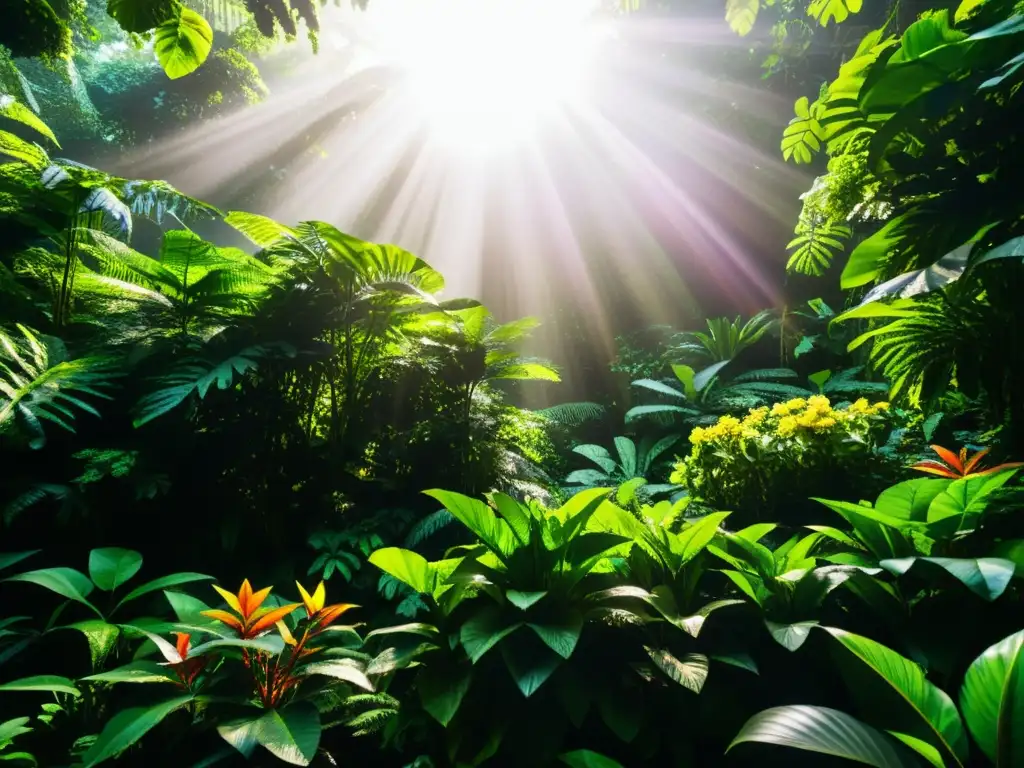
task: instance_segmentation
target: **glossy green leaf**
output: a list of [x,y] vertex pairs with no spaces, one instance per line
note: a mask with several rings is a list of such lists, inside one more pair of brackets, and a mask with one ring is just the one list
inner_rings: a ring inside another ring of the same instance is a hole
[[790,651],[796,651],[805,643],[812,629],[818,625],[818,621],[805,621],[793,623],[778,623],[766,620],[765,624],[774,640]]
[[730,744],[727,751],[742,743],[755,742],[806,750],[843,758],[878,768],[915,768],[917,762],[901,754],[889,738],[874,728],[841,711],[819,706],[793,705],[767,709],[750,718]]
[[[890,251],[900,242],[906,222],[904,217],[897,217],[886,223],[880,230],[863,241],[851,252],[841,276],[841,287],[845,290],[862,286],[872,281],[879,275],[881,267]],[[846,318],[846,313],[837,320]]]
[[503,643],[500,650],[506,666],[514,681],[524,697],[529,698],[546,682],[562,662],[562,657],[543,647],[538,647],[530,644],[509,642]]
[[442,490],[430,490],[425,493],[438,501],[500,558],[507,558],[515,549],[515,538],[509,525],[504,519],[498,517],[488,505],[480,501],[461,494]]
[[300,667],[304,675],[320,675],[342,680],[369,691],[373,691],[373,685],[356,661],[351,659],[340,659],[328,661],[319,661]]
[[267,711],[256,724],[255,735],[256,740],[276,757],[284,762],[294,765],[308,766],[315,756],[320,743],[321,727],[319,712],[311,702],[301,701],[278,709]]
[[86,677],[80,680],[91,682],[129,683],[178,682],[177,678],[168,666],[145,660],[136,660],[118,668]]
[[390,634],[398,634],[405,633],[419,635],[433,639],[437,637],[439,633],[438,629],[432,625],[420,622],[414,622],[405,624],[375,629],[367,633],[366,640],[368,640],[372,637]]
[[147,32],[174,17],[176,3],[172,0],[107,0],[107,11],[119,24],[125,31],[135,33]]
[[395,547],[381,548],[370,554],[369,562],[410,587],[418,593],[428,594],[432,593],[435,587],[435,577],[429,562],[420,555],[412,551]]
[[680,557],[681,564],[687,563],[708,546],[712,540],[719,527],[731,513],[727,512],[716,512],[705,516],[693,522],[686,524],[678,534],[670,535],[669,540],[670,547],[673,553]]
[[9,577],[3,581],[14,581],[31,583],[41,586],[54,592],[61,596],[78,602],[86,606],[102,618],[101,612],[86,599],[93,589],[93,584],[90,579],[80,572],[74,569],[61,567],[32,571]]
[[982,750],[998,767],[1018,768],[1024,764],[1024,629],[1005,638],[987,649],[975,659],[967,671],[960,692],[960,703],[969,731]]
[[91,768],[109,759],[114,758],[136,742],[173,712],[189,704],[194,698],[190,695],[184,695],[145,707],[136,707],[120,711],[108,721],[95,741],[83,757],[84,768]]
[[961,764],[967,755],[968,740],[955,705],[948,695],[926,679],[925,674],[919,666],[892,650],[870,639],[835,628],[823,628],[860,663],[857,668],[871,673],[906,704],[912,716],[909,723],[915,730],[905,729],[910,735],[925,741]]
[[939,495],[945,491],[951,481],[946,479],[919,478],[899,483],[888,488],[879,495],[874,508],[882,513],[904,520],[919,522],[926,522],[930,504]]
[[426,666],[416,678],[416,686],[422,706],[429,714],[443,726],[447,726],[458,710],[465,695],[468,691],[472,680],[472,667],[467,663],[457,664],[450,660],[444,660]]
[[186,7],[179,5],[179,11],[175,16],[160,24],[156,29],[154,37],[154,49],[158,59],[169,79],[177,79],[193,72],[205,61],[211,50],[213,42],[213,32],[209,24],[201,15]]
[[573,611],[568,611],[558,617],[558,621],[532,622],[528,625],[544,643],[549,648],[563,658],[568,659],[574,651],[582,631],[584,621],[581,613]]
[[89,558],[89,575],[96,587],[104,591],[112,591],[134,576],[141,568],[143,561],[142,555],[137,551],[120,548],[99,548],[91,551]]
[[910,557],[898,559],[888,559],[880,561],[879,565],[893,574],[902,575],[913,569],[926,571],[930,568],[938,569],[957,579],[973,592],[988,601],[993,601],[1002,595],[1011,581],[1015,571],[1015,562],[998,558],[976,558]]
[[510,603],[524,611],[529,609],[549,593],[546,591],[527,591],[525,592],[513,589],[509,589],[504,593]]
[[473,664],[477,663],[483,655],[510,634],[524,625],[522,621],[510,623],[503,618],[502,613],[497,606],[489,605],[475,612],[461,627],[459,636],[460,642]]
[[257,733],[259,720],[266,714],[264,709],[253,707],[249,707],[244,715],[225,720],[217,725],[217,733],[232,747],[248,759],[258,745]]
[[20,679],[0,684],[0,691],[45,691],[70,694],[77,697],[81,694],[71,679],[52,675],[40,675]]
[[0,570],[5,569],[41,551],[37,549],[28,551],[5,553],[0,553]]
[[583,749],[565,753],[559,756],[559,760],[572,768],[624,768],[621,764],[614,760],[598,753],[588,750]]
[[655,665],[673,681],[695,693],[700,693],[708,676],[709,662],[705,655],[695,653],[687,654],[680,659],[665,649],[645,646],[645,650]]

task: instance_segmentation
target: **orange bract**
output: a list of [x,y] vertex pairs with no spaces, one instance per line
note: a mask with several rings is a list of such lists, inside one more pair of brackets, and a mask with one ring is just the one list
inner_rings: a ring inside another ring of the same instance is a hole
[[233,594],[214,584],[214,589],[223,597],[228,606],[238,613],[238,617],[222,610],[203,611],[202,615],[210,617],[234,629],[242,639],[250,639],[265,631],[299,607],[298,603],[290,604],[273,609],[259,608],[270,594],[272,586],[254,592],[247,578],[242,584],[237,594]]
[[1021,462],[1004,463],[984,470],[979,469],[980,462],[990,452],[987,448],[980,451],[968,459],[967,448],[961,448],[959,454],[941,446],[933,445],[931,447],[942,461],[928,460],[919,462],[910,468],[945,478],[958,479],[969,476],[977,476],[990,474],[1022,466]]
[[359,606],[352,604],[338,604],[325,606],[326,598],[325,584],[321,581],[311,596],[300,583],[296,582],[309,619],[314,619],[318,627],[322,629],[326,627],[346,611]]

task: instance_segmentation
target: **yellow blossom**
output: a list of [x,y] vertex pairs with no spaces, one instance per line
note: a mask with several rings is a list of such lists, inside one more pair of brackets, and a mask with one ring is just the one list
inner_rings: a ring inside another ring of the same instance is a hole
[[784,416],[779,422],[777,429],[779,436],[784,437],[789,437],[795,432],[798,426],[798,423],[796,418],[792,416]]
[[837,421],[831,417],[824,417],[819,420],[813,425],[812,425],[815,430],[826,430],[836,425]]
[[691,432],[689,436],[689,440],[691,444],[696,445],[705,440],[706,432],[707,430],[701,427],[695,427]]
[[769,408],[763,405],[762,407],[751,409],[743,421],[746,426],[753,427],[761,424],[769,414]]
[[830,410],[831,406],[830,400],[826,397],[821,395],[814,395],[808,399],[808,407],[821,411],[825,411]]
[[867,399],[862,397],[857,400],[848,407],[847,411],[857,414],[863,414],[869,412],[871,407],[868,402]]

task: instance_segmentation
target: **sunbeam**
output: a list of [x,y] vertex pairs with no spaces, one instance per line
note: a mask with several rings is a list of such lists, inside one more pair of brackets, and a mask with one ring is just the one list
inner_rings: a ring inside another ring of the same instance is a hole
[[448,275],[449,293],[478,296],[503,313],[552,315],[553,285],[572,287],[558,294],[590,317],[593,332],[608,342],[611,315],[627,307],[639,322],[678,322],[681,311],[697,314],[701,300],[723,297],[732,306],[759,307],[778,299],[765,276],[773,267],[751,253],[766,229],[791,227],[793,198],[807,180],[746,139],[740,123],[775,118],[789,107],[767,95],[709,73],[714,55],[737,53],[731,33],[699,19],[636,23],[601,10],[593,0],[441,0],[426,5],[415,0],[376,0],[364,13],[343,7],[323,16],[320,54],[300,61],[264,104],[190,130],[125,160],[135,173],[164,177],[223,206],[251,208],[284,220],[320,218],[367,239],[394,243],[421,255]]

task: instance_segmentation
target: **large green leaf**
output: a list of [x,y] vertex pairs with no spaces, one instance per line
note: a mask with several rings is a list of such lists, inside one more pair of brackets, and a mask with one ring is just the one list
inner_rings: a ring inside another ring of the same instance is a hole
[[49,157],[45,151],[37,145],[24,140],[7,131],[0,130],[0,156],[6,155],[25,163],[40,171],[49,165]]
[[972,735],[985,754],[1000,768],[1018,768],[1024,764],[1024,629],[1004,639],[990,647],[974,660],[965,675],[959,698],[965,721]]
[[470,686],[472,679],[472,667],[467,663],[457,663],[450,659],[444,659],[426,666],[416,678],[416,686],[421,703],[426,711],[443,726],[447,726],[458,710],[461,703]]
[[73,681],[63,677],[51,675],[39,675],[20,679],[0,684],[0,691],[44,691],[70,694],[76,697],[80,695],[80,691],[74,685]]
[[875,510],[905,520],[920,522],[927,522],[928,508],[932,501],[948,487],[950,480],[936,478],[918,478],[893,485],[882,492],[876,501]]
[[791,705],[767,709],[750,718],[730,744],[727,751],[742,743],[755,742],[784,746],[848,759],[877,768],[914,768],[919,763],[898,751],[896,745],[883,733],[841,711],[819,706]]
[[369,562],[413,589],[418,593],[431,594],[435,587],[435,574],[429,562],[420,555],[412,551],[396,547],[390,547],[377,550],[370,555]]
[[429,490],[424,492],[438,501],[500,558],[506,559],[516,548],[515,538],[508,523],[496,516],[495,512],[486,504],[480,501],[458,493],[441,490]]
[[707,547],[710,543],[722,522],[732,513],[729,512],[717,512],[705,516],[687,525],[677,534],[669,537],[669,541],[672,552],[680,557],[680,564],[685,564]]
[[309,675],[321,675],[345,681],[369,691],[373,691],[373,685],[367,677],[357,661],[353,659],[337,659],[335,660],[314,662],[301,668],[302,673]]
[[96,674],[82,678],[82,681],[95,682],[120,683],[120,682],[131,683],[171,682],[178,683],[177,679],[167,666],[146,660],[136,660],[125,665],[106,672]]
[[84,768],[91,768],[109,759],[114,758],[136,742],[173,712],[189,704],[194,698],[190,695],[184,695],[145,707],[136,707],[120,711],[109,720],[95,741],[83,757]]
[[818,621],[804,621],[793,623],[778,623],[766,620],[765,623],[773,639],[788,650],[796,651],[805,643],[811,630],[818,625]]
[[[537,643],[515,642],[516,638],[512,638],[509,642],[503,643],[500,650],[506,666],[517,686],[525,697],[529,698],[545,683],[562,662],[562,657]],[[520,637],[530,637],[521,633]]]
[[0,553],[0,570],[7,568],[41,551],[37,549],[28,551],[5,553]]
[[140,570],[143,562],[142,555],[137,551],[120,548],[99,548],[91,551],[89,558],[89,575],[96,586],[103,591],[113,591],[132,577]]
[[927,572],[930,568],[946,573],[958,580],[973,592],[988,601],[992,601],[1001,596],[1011,581],[1015,571],[1015,563],[1001,558],[976,558],[910,557],[906,558],[880,560],[879,565],[895,575],[902,575],[913,569]]
[[877,232],[860,243],[851,253],[841,275],[841,288],[849,289],[865,285],[873,280],[879,275],[881,267],[889,253],[900,241],[906,222],[904,217],[898,217],[889,221]]
[[984,512],[994,493],[1009,481],[1016,472],[1016,468],[988,475],[975,475],[955,480],[940,494],[936,496],[929,506],[928,511],[929,530],[933,536],[945,538],[953,536],[957,531],[973,528],[977,520]]
[[8,94],[0,94],[0,116],[20,123],[42,134],[59,147],[56,137],[48,126],[29,108]]
[[968,740],[955,705],[947,694],[928,681],[919,666],[892,650],[870,639],[835,628],[825,628],[828,633],[860,663],[856,665],[857,673],[850,676],[850,683],[856,687],[860,676],[867,670],[906,705],[906,728],[897,726],[898,730],[924,742],[958,764],[962,764],[967,755]]
[[102,620],[88,620],[70,625],[66,628],[76,630],[82,633],[85,637],[89,646],[92,665],[93,669],[100,668],[113,649],[121,632],[119,627]]
[[61,596],[78,602],[88,607],[102,618],[101,612],[86,599],[87,595],[93,590],[93,584],[90,579],[80,572],[74,569],[61,567],[32,571],[9,577],[4,581],[16,581],[32,583],[41,586],[54,592]]
[[311,702],[301,701],[280,709],[270,710],[256,723],[255,739],[276,757],[286,763],[303,766],[309,765],[315,756],[319,745],[321,730],[320,716],[317,709]]
[[213,42],[213,33],[208,22],[199,14],[186,7],[179,6],[179,12],[156,28],[154,39],[154,46],[157,57],[167,76],[173,80],[192,73],[205,61],[211,50]]
[[588,750],[582,749],[564,753],[559,756],[559,760],[572,768],[623,768],[621,764],[614,760],[598,753]]
[[705,655],[695,653],[687,654],[680,659],[665,649],[645,646],[645,650],[655,665],[673,681],[695,693],[700,693],[707,678],[709,666],[709,660]]
[[474,613],[462,626],[460,630],[460,641],[471,661],[475,664],[489,650],[506,637],[523,625],[522,621],[510,623],[504,620],[500,609],[493,605],[489,605]]
[[569,610],[558,616],[557,620],[530,622],[528,625],[545,644],[563,658],[568,659],[574,651],[582,631],[584,620],[582,614],[577,611]]
[[164,576],[141,585],[132,590],[120,600],[115,610],[125,604],[142,596],[158,590],[202,580],[213,580],[214,576],[192,572],[182,572]]

